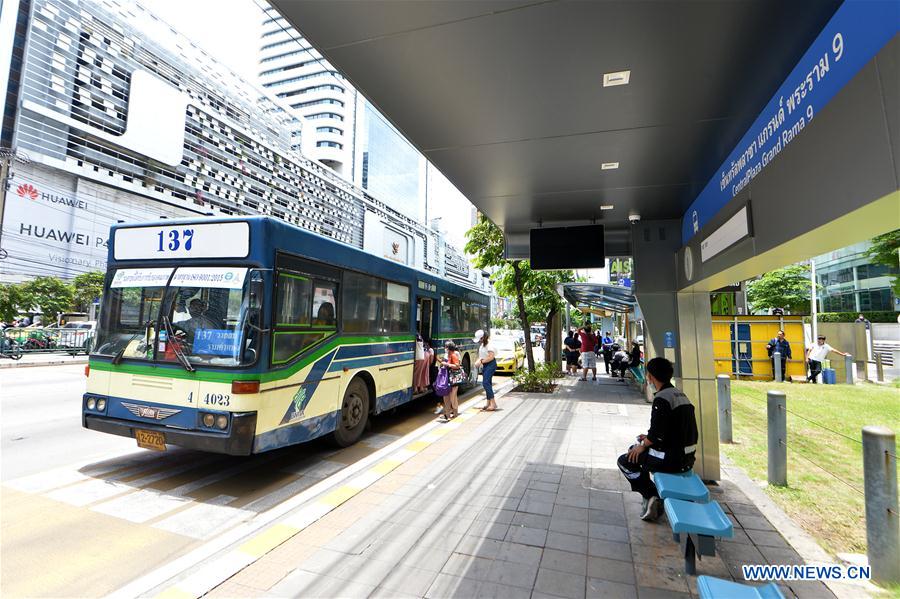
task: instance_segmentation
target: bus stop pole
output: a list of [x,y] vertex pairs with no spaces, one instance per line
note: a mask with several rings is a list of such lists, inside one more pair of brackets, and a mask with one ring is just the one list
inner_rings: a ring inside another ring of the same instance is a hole
[[719,437],[721,442],[726,443],[733,443],[732,412],[731,389],[731,379],[729,375],[723,374],[717,375],[717,392],[719,412]]
[[855,364],[852,355],[846,355],[844,359],[845,363],[845,368],[846,384],[853,385],[855,381],[854,372],[855,368]]
[[868,563],[871,568],[871,579],[882,584],[900,584],[900,509],[898,505],[897,464],[895,433],[889,428],[882,426],[867,426],[862,429],[865,502]]
[[786,414],[786,397],[784,391],[771,390],[767,391],[767,419],[768,463],[768,481],[769,485],[787,486],[787,461]]

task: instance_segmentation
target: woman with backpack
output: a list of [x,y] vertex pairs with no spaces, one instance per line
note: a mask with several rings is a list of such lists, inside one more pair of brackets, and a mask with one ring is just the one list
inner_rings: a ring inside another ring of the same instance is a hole
[[445,344],[446,353],[443,359],[438,356],[438,367],[447,368],[449,377],[450,389],[448,394],[444,396],[444,408],[442,421],[447,422],[458,415],[458,387],[465,381],[466,377],[465,372],[462,368],[461,363],[461,355],[456,345],[451,341],[447,341]]

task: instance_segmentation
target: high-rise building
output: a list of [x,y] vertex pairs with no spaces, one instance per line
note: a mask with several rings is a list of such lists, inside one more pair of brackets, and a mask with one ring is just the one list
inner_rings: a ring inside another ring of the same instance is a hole
[[297,152],[295,131],[299,123],[302,140],[304,121],[296,120],[287,108],[230,71],[133,0],[4,0],[3,9],[15,15],[15,39],[0,52],[8,77],[0,145],[2,228],[0,235],[0,281],[13,281],[38,275],[69,277],[105,268],[110,224],[179,216],[264,214],[384,257],[476,288],[487,288],[480,274],[438,234]]
[[[353,181],[354,143],[358,92],[281,16],[272,7],[264,10],[259,59],[259,83],[276,97],[281,99],[293,110],[295,118],[300,117],[308,121],[308,133],[314,140],[307,148],[309,158],[319,161],[348,180]],[[301,124],[299,120],[291,124],[291,137],[300,137]]]

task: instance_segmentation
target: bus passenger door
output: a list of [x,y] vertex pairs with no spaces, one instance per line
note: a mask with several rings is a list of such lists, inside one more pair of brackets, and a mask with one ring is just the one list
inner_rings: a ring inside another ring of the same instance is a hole
[[[416,309],[416,332],[425,340],[432,340],[432,324],[434,303],[431,298],[422,297],[418,297]],[[413,376],[413,382],[412,386],[414,393],[421,392],[421,387],[427,388],[431,383],[430,370],[430,364],[414,363]]]
[[424,339],[431,339],[432,335],[433,299],[427,298],[419,297],[417,301],[417,331]]

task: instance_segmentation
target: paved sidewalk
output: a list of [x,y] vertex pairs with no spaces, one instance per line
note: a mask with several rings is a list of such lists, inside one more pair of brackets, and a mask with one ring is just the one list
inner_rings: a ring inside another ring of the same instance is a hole
[[[516,597],[603,598],[696,597],[696,579],[683,574],[683,561],[665,518],[654,524],[639,520],[640,496],[631,492],[615,465],[615,459],[648,424],[650,407],[637,392],[604,377],[597,382],[577,382],[569,376],[554,394],[509,394],[501,399],[498,413],[476,413],[364,489],[340,501],[334,509],[296,533],[286,534],[267,552],[209,593],[207,597]],[[717,556],[698,561],[698,573],[741,580],[740,565],[804,562],[745,495],[727,480],[711,491],[735,523],[735,539],[717,544]],[[832,597],[832,593],[821,582],[783,584],[786,597]]]

